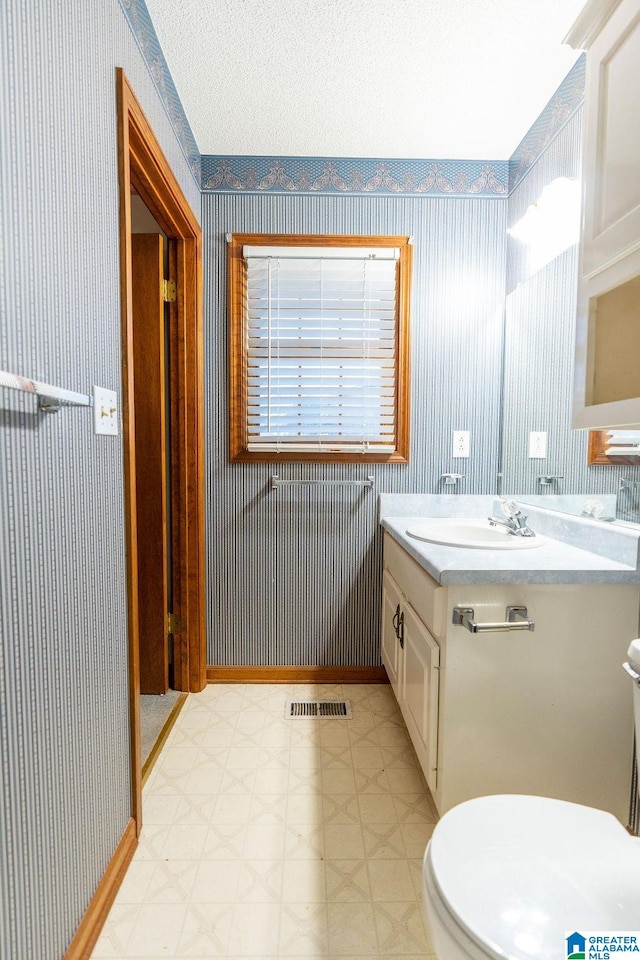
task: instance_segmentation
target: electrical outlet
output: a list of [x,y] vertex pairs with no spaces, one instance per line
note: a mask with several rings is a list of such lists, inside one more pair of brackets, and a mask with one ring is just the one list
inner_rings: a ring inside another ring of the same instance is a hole
[[452,458],[468,458],[470,455],[470,431],[453,431]]
[[547,457],[547,432],[529,432],[529,458],[544,459]]
[[93,385],[94,433],[104,435],[118,435],[118,415],[117,396],[116,392]]

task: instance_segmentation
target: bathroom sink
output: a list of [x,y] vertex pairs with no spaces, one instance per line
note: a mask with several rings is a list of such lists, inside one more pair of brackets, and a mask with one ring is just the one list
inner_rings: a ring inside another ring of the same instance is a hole
[[467,548],[484,549],[516,550],[537,548],[545,544],[546,538],[542,536],[528,537],[515,536],[503,528],[490,526],[488,520],[452,518],[454,519],[433,519],[412,521],[406,529],[406,534],[417,539],[443,545]]

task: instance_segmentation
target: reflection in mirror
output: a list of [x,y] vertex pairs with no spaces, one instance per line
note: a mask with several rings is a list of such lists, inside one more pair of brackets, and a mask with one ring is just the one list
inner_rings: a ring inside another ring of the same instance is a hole
[[[574,246],[530,276],[520,280],[506,298],[502,420],[501,495],[549,509],[580,516],[587,509],[594,519],[621,518],[621,506],[616,504],[621,478],[633,482],[640,481],[640,447],[629,456],[620,453],[632,447],[630,432],[616,430],[598,431],[592,443],[598,448],[593,458],[589,456],[589,431],[571,429],[571,387],[573,367],[577,250]],[[531,432],[546,433],[547,443],[544,457],[532,456]],[[629,519],[629,511],[625,509],[625,519]],[[640,431],[635,446],[640,443]]]
[[638,395],[638,368],[640,364],[640,276],[635,276],[630,280],[591,298],[589,302],[590,346],[593,351],[590,361],[590,389],[589,404],[602,404],[633,399]]
[[622,465],[635,464],[640,464],[640,430],[616,430],[612,429],[604,431],[589,431],[589,446],[588,461],[589,465],[604,464],[618,464]]
[[[635,510],[640,522],[640,497],[630,511],[619,496],[621,479],[631,484],[640,483],[640,448],[628,457],[629,438],[613,428],[600,433],[597,450],[591,458],[589,431],[572,429],[572,387],[575,345],[576,297],[579,265],[577,242],[579,219],[577,180],[580,174],[580,147],[582,135],[582,115],[579,109],[567,120],[550,147],[538,155],[525,177],[516,183],[507,200],[507,278],[504,323],[503,380],[499,493],[520,502],[600,520],[629,518]],[[554,191],[562,190],[563,203],[553,201],[548,209],[542,198],[550,195],[552,184]],[[543,436],[545,442],[534,444],[533,437]]]
[[636,523],[640,523],[640,482],[622,478],[620,484],[616,501],[616,511],[615,516],[621,520]]
[[576,177],[567,177],[561,176],[554,179],[543,188],[541,193],[528,207],[521,219],[507,231],[509,235],[524,244],[527,250],[528,268],[532,275],[577,242],[579,238],[581,197],[580,180]]

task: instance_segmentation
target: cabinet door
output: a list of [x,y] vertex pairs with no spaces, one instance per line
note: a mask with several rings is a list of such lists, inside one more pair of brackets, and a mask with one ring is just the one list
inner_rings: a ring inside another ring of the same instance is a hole
[[446,590],[437,583],[416,562],[386,531],[384,537],[384,564],[385,572],[391,575],[397,584],[401,585],[402,593],[422,621],[435,637],[440,637],[446,629]]
[[585,213],[582,252],[582,275],[589,277],[640,247],[640,125],[638,121],[638,104],[640,100],[640,0],[622,0],[588,50],[585,102],[584,181],[585,187]]
[[439,689],[439,646],[409,605],[404,606],[404,655],[403,660],[404,676],[402,710],[408,730],[430,789],[435,792],[437,777],[438,697]]
[[383,580],[382,627],[381,643],[382,653],[382,659],[395,694],[398,700],[400,696],[398,685],[400,675],[401,653],[401,640],[402,636],[401,627],[402,608],[403,598],[398,586],[387,570],[385,570]]
[[618,261],[589,280],[582,280],[579,287],[576,337],[573,424],[575,428],[598,428],[621,427],[637,429],[640,424],[640,308],[640,249],[634,253]]

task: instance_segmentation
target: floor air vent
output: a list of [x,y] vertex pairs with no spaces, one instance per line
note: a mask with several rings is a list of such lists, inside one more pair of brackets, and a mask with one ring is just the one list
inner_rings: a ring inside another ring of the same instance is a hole
[[348,719],[352,718],[352,710],[350,701],[286,701],[285,718],[290,719],[333,718],[341,718]]

